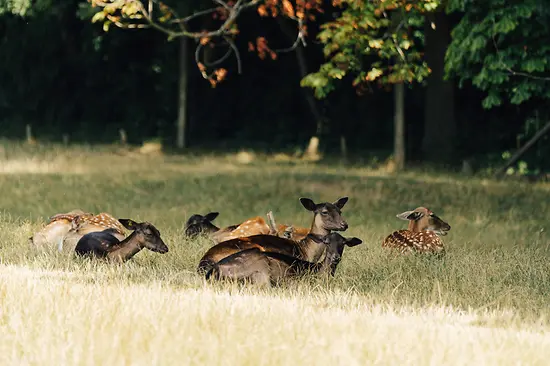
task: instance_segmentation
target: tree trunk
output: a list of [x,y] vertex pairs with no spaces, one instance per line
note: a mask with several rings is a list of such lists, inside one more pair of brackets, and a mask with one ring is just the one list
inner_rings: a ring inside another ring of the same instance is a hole
[[[323,134],[325,132],[324,119],[317,102],[310,88],[302,88],[303,93],[310,110],[316,122],[316,134],[319,135]],[[300,71],[300,75],[301,79],[308,75],[307,63],[303,45],[300,43],[296,49],[296,56]]]
[[178,109],[177,132],[177,147],[181,149],[187,147],[186,140],[187,116],[187,95],[188,73],[188,37],[180,37],[179,42],[179,98]]
[[[319,146],[320,138],[326,131],[326,121],[322,113],[311,89],[309,88],[301,88],[307,104],[316,123],[316,130],[315,135],[310,140],[306,151],[306,155],[311,155],[310,157],[314,160],[319,159],[319,154],[318,150]],[[301,43],[296,46],[295,52],[300,74],[300,79],[302,79],[308,75],[307,58],[304,51],[304,47]],[[277,18],[279,25],[281,29],[288,39],[294,42],[296,36],[294,28],[290,27],[288,23],[281,19]]]
[[403,82],[394,85],[394,153],[395,169],[399,171],[403,170],[405,166],[405,109],[404,105],[405,93],[404,83]]
[[446,50],[450,41],[450,28],[448,18],[444,11],[440,11],[426,18],[425,24],[426,52],[426,60],[432,71],[427,80],[428,85],[426,90],[424,134],[422,145],[424,159],[435,162],[451,162],[454,157],[456,145],[456,127],[454,115],[454,86],[452,82],[443,80],[444,74],[444,60]]

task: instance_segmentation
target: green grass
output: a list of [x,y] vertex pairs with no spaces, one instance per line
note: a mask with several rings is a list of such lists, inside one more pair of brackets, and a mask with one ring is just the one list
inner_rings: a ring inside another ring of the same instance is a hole
[[[350,353],[343,358],[317,355],[319,363],[360,364],[403,359],[399,349],[383,345],[385,340],[402,342],[407,350],[415,341],[415,333],[407,329],[413,325],[426,342],[441,342],[443,354],[418,350],[409,355],[416,364],[447,362],[479,362],[502,364],[519,360],[531,364],[545,361],[548,338],[536,336],[515,343],[519,333],[550,329],[550,205],[548,184],[507,183],[448,174],[414,172],[392,175],[364,167],[337,165],[276,163],[262,157],[249,164],[239,164],[233,156],[143,156],[117,153],[114,147],[30,147],[4,142],[0,151],[0,333],[13,349],[0,357],[3,364],[23,360],[29,363],[42,363],[29,353],[28,347],[40,344],[40,332],[22,338],[19,327],[58,327],[66,321],[67,328],[55,339],[51,330],[44,344],[57,345],[84,331],[77,327],[79,313],[66,307],[82,307],[82,314],[105,314],[105,332],[123,338],[91,347],[84,340],[76,342],[78,351],[91,361],[119,364],[132,360],[143,363],[132,342],[124,342],[124,330],[132,329],[136,314],[113,315],[108,308],[160,307],[165,313],[149,314],[136,323],[137,344],[156,337],[176,344],[167,346],[170,352],[145,348],[157,357],[152,363],[167,364],[189,357],[190,363],[243,364],[282,364],[292,356],[305,365],[312,352],[321,352],[305,346],[314,328],[321,345],[347,332],[343,325],[348,324],[350,334],[340,341]],[[350,226],[344,235],[361,237],[363,244],[346,250],[334,279],[308,278],[270,289],[245,288],[235,285],[206,283],[195,271],[199,259],[211,244],[205,239],[190,241],[183,238],[184,223],[191,214],[218,211],[217,226],[230,225],[273,210],[277,222],[309,226],[312,216],[297,201],[302,195],[320,203],[349,195],[350,199],[342,212]],[[163,256],[144,250],[125,265],[115,265],[31,247],[26,241],[52,214],[77,208],[155,224],[171,251]],[[382,238],[407,224],[394,215],[421,205],[429,207],[453,227],[449,235],[443,238],[448,252],[443,260],[417,256],[393,257],[380,247]],[[253,338],[236,345],[233,337],[247,337],[247,332],[256,326],[257,340],[270,345],[269,331],[290,332],[291,338],[276,333],[277,345],[290,354],[251,352]],[[468,344],[463,352],[455,345],[486,338],[480,329],[501,330],[491,336],[515,350],[502,353],[496,342],[479,349]],[[77,352],[45,347],[42,360],[71,363]],[[461,340],[441,339],[457,322],[468,327]],[[224,339],[244,358],[228,362]],[[284,308],[296,305],[312,318],[299,325],[300,314]],[[31,308],[40,313],[46,303],[45,316],[55,317],[48,321],[29,313]],[[93,334],[102,334],[89,319],[82,326]],[[176,348],[187,341],[198,350],[195,358],[190,350]],[[96,352],[112,352],[115,343],[122,353],[99,357]],[[150,321],[166,325],[166,331],[158,325],[152,333]],[[182,320],[177,317],[194,316],[200,320]],[[201,342],[211,342],[214,351],[207,349]],[[347,339],[352,336],[364,337],[363,341]],[[111,305],[103,296],[113,296]],[[226,324],[221,329],[213,324]]]

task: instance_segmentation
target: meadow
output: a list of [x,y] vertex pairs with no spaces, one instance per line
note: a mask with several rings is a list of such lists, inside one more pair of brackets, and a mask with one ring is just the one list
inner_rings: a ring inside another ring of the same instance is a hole
[[[394,174],[378,169],[334,163],[303,163],[277,162],[264,155],[244,164],[232,154],[142,155],[111,146],[93,147],[28,146],[4,141],[0,149],[0,364],[143,365],[219,365],[340,364],[344,365],[389,364],[439,365],[494,364],[547,364],[550,353],[550,204],[548,183],[499,182],[481,177],[465,177],[450,173],[416,171]],[[316,202],[332,202],[343,195],[350,198],[342,212],[350,227],[343,235],[361,237],[363,244],[346,250],[334,278],[324,276],[310,277],[269,288],[245,287],[235,284],[207,282],[195,272],[199,259],[210,246],[208,239],[188,240],[183,237],[185,220],[194,213],[221,212],[214,223],[223,227],[272,210],[278,222],[310,227],[312,215],[299,204],[299,197],[310,197]],[[171,251],[163,255],[144,250],[128,263],[116,265],[30,245],[27,239],[44,224],[49,216],[77,208],[96,213],[106,211],[117,217],[152,222]],[[394,215],[421,205],[428,207],[451,225],[451,232],[443,238],[448,254],[442,259],[419,256],[394,257],[381,248],[382,239],[393,231],[407,226]]]

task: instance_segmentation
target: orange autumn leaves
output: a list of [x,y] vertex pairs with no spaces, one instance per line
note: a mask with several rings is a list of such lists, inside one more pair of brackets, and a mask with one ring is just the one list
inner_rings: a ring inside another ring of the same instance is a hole
[[[322,0],[296,0],[294,4],[289,0],[266,0],[264,3],[258,6],[257,11],[260,16],[270,16],[274,17],[281,15],[291,18],[305,19],[307,14],[315,11],[322,12]],[[309,14],[309,20],[313,20],[315,19],[313,15]]]
[[[312,21],[316,20],[314,12],[322,13],[322,0],[295,0],[294,3],[289,0],[267,0],[257,7],[257,13],[262,17],[272,17],[283,16],[298,21],[299,30],[303,35],[307,35],[307,29],[305,23],[307,20]],[[248,43],[248,50],[252,52],[256,51],[260,59],[264,59],[269,55],[272,60],[277,59],[277,54],[268,45],[268,40],[264,37],[257,37],[254,45],[253,41]]]

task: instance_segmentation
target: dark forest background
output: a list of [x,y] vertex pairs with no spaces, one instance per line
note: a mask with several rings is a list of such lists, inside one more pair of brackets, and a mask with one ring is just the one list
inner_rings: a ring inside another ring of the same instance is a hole
[[[0,136],[9,139],[24,139],[26,125],[30,124],[37,139],[47,141],[61,141],[63,134],[70,135],[70,142],[109,143],[117,141],[119,128],[126,129],[129,143],[141,143],[146,140],[160,138],[166,146],[174,146],[178,110],[179,40],[167,40],[166,34],[152,30],[129,30],[112,27],[106,34],[100,25],[81,15],[83,4],[78,0],[68,0],[44,6],[25,16],[9,10],[8,2],[0,16]],[[502,155],[517,149],[548,122],[548,84],[545,73],[550,67],[547,55],[550,42],[549,1],[507,2],[491,0],[483,7],[467,1],[452,11],[440,11],[439,18],[449,30],[444,51],[463,34],[465,19],[474,27],[497,9],[505,9],[504,15],[521,13],[524,6],[530,6],[530,14],[515,18],[517,34],[503,32],[501,48],[506,58],[535,59],[543,65],[529,68],[520,62],[511,65],[525,72],[526,76],[514,75],[504,82],[493,75],[487,76],[490,86],[480,87],[473,77],[490,68],[490,56],[496,52],[489,41],[483,46],[471,51],[464,49],[476,61],[457,65],[456,48],[454,44],[455,71],[450,77],[452,110],[430,115],[428,108],[446,107],[450,101],[433,99],[429,102],[429,82],[405,84],[406,151],[408,162],[443,162],[449,165],[459,165],[465,158],[487,163],[504,164]],[[264,35],[273,47],[285,47],[292,43],[275,19],[259,17],[252,11],[241,14],[239,21],[240,35],[235,39],[242,58],[243,74],[237,75],[234,57],[224,63],[229,71],[227,78],[213,88],[201,75],[194,61],[195,39],[188,42],[188,81],[186,146],[193,149],[217,150],[246,148],[268,150],[290,150],[297,147],[305,148],[310,137],[317,134],[317,122],[304,96],[311,90],[300,86],[301,75],[295,52],[279,54],[276,60],[260,59],[256,53],[247,51],[248,42]],[[360,96],[356,88],[345,78],[323,99],[317,100],[318,107],[327,121],[321,137],[323,151],[338,153],[340,136],[345,136],[350,154],[360,156],[375,152],[388,155],[392,152],[394,141],[394,97],[391,85],[369,85]],[[310,25],[305,52],[308,70],[314,73],[324,62],[323,45],[316,37],[319,25],[335,19],[342,12],[328,2],[323,13]],[[522,158],[533,171],[550,170],[549,143],[545,136]],[[512,98],[523,83],[535,85],[528,96],[519,102]],[[491,92],[491,88],[502,91],[500,105],[483,105],[484,101]],[[520,56],[513,50],[523,46],[538,50],[533,54]]]

